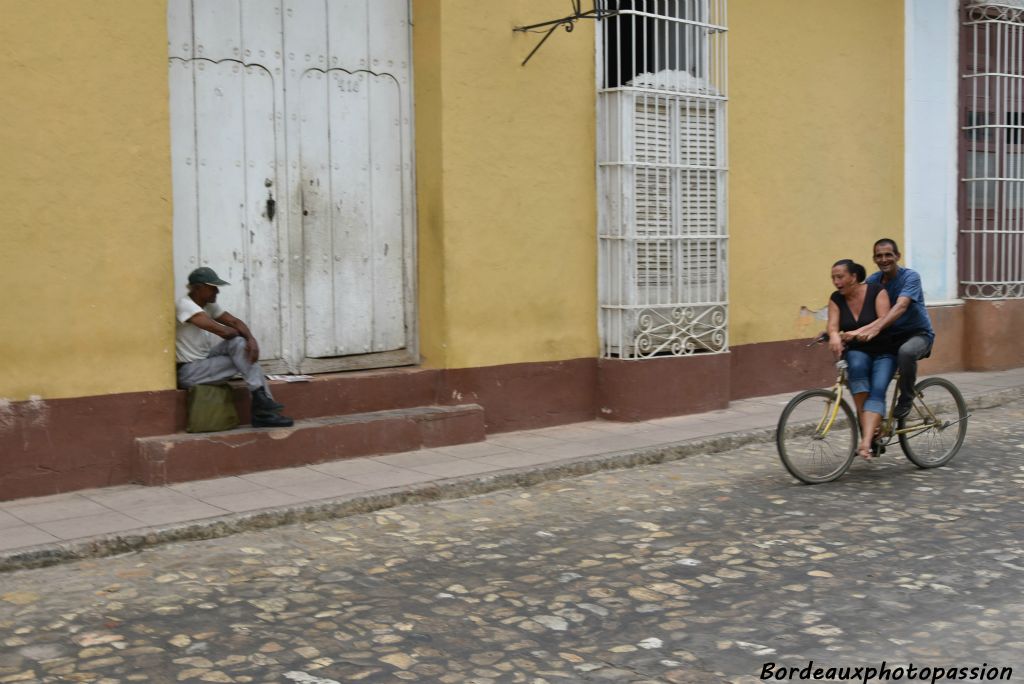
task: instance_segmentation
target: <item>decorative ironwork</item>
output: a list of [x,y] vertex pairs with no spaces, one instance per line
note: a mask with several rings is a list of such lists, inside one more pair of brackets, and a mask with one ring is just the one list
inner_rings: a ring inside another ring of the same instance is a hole
[[687,356],[700,352],[723,352],[727,346],[726,322],[727,318],[725,306],[704,307],[676,307],[669,310],[661,309],[643,309],[637,314],[636,333],[633,345],[637,357],[646,358],[663,355]]
[[960,217],[958,254],[961,296],[970,299],[1024,299],[1024,102],[1021,98],[1021,81],[1024,73],[1024,0],[1001,0],[994,2],[967,0],[963,5],[963,34],[961,103],[963,144],[961,156],[963,193]]
[[996,21],[1019,22],[1024,21],[1024,0],[998,0],[990,2],[986,1],[970,2],[966,6],[968,22],[987,21]]
[[[582,19],[592,19],[597,20],[617,14],[614,10],[609,10],[605,4],[606,0],[594,0],[594,8],[583,12],[581,5],[582,0],[571,0],[573,13],[565,17],[529,25],[513,27],[515,32],[529,32],[544,33],[544,36],[522,62],[521,66],[525,66],[532,57],[548,39],[559,26],[563,27],[566,32],[573,32],[576,22]],[[538,30],[547,28],[546,32]]]
[[1017,299],[1024,298],[1024,282],[1008,283],[973,283],[963,282],[962,285],[964,290],[963,294],[964,298],[971,299]]
[[654,3],[643,0],[617,0],[616,16],[603,22],[599,35],[603,57],[598,94],[599,297],[603,356],[621,358],[644,358],[661,355],[685,355],[727,352],[727,123],[726,0],[703,0],[699,2]]

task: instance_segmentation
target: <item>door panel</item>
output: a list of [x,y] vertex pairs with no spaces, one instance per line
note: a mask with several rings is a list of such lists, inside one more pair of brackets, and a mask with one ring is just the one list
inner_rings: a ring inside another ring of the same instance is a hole
[[272,76],[261,66],[239,67],[244,70],[243,84],[245,105],[244,143],[245,213],[240,247],[245,256],[248,309],[248,319],[260,333],[261,356],[268,359],[282,358],[282,297],[279,260],[278,183],[277,171],[278,153]]
[[263,67],[244,67],[234,61],[216,63],[203,60],[175,61],[171,62],[172,117],[176,130],[192,128],[192,139],[175,133],[173,143],[176,157],[184,157],[184,163],[175,162],[175,277],[179,288],[193,267],[211,265],[231,285],[222,289],[218,302],[258,330],[264,359],[281,359],[281,306],[277,259],[278,247],[277,224],[267,215],[267,195],[276,185],[276,139],[274,123],[273,80]]
[[233,286],[222,289],[221,304],[250,323],[260,340],[265,359],[282,359],[293,372],[403,364],[415,360],[414,318],[412,314],[413,218],[408,0],[170,0],[168,10],[174,179],[176,283],[197,265],[213,265]]
[[[366,0],[333,0],[327,4],[327,30],[331,56],[330,67],[345,69],[351,72],[369,67],[369,41],[368,37],[370,9]],[[392,0],[377,0],[385,4],[390,4]]]
[[402,346],[405,337],[403,303],[404,287],[402,255],[403,251],[402,172],[401,100],[398,85],[391,76],[368,77],[368,110],[370,114],[369,138],[372,151],[370,163],[370,202],[371,220],[368,232],[371,237],[372,281],[373,312],[372,345],[373,351],[393,350]]
[[191,60],[173,58],[169,61],[170,115],[171,129],[172,159],[174,278],[176,299],[184,295],[184,286],[188,272],[199,266],[199,254],[197,172],[195,141],[194,64]]
[[302,86],[302,121],[303,229],[306,256],[305,297],[307,311],[320,313],[306,318],[307,356],[320,357],[396,350],[405,346],[405,292],[401,138],[399,130],[401,117],[399,88],[392,77],[332,69],[327,75],[317,71],[307,73]]
[[192,2],[193,21],[192,25],[195,48],[194,57],[216,61],[230,59],[241,60],[241,11],[240,0],[214,0],[213,2],[200,0],[199,2]]
[[328,167],[330,160],[329,150],[324,143],[328,136],[330,115],[325,73],[318,70],[305,72],[300,88],[301,99],[299,125],[301,182],[300,180],[303,267],[306,356],[319,357],[335,356],[338,351],[334,338],[333,288],[325,285],[331,283],[335,268],[331,229],[331,191]]

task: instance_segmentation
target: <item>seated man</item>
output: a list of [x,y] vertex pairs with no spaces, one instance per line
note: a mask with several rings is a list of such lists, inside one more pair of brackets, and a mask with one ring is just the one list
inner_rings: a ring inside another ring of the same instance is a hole
[[868,341],[875,337],[882,329],[889,328],[898,349],[897,358],[897,368],[900,374],[898,401],[893,413],[898,418],[906,416],[911,410],[917,373],[917,361],[930,355],[935,336],[926,307],[919,274],[912,269],[900,267],[897,263],[901,257],[895,240],[883,238],[875,242],[873,259],[880,270],[867,278],[866,283],[880,283],[886,290],[892,305],[888,314],[852,333],[859,341]]
[[188,294],[176,302],[176,350],[178,386],[184,390],[194,385],[214,383],[225,380],[239,373],[244,378],[252,394],[252,415],[251,424],[255,427],[287,427],[293,425],[293,420],[278,413],[285,407],[272,399],[262,368],[258,365],[259,353],[258,343],[244,322],[230,314],[216,303],[219,287],[227,284],[210,267],[199,267],[188,275]]

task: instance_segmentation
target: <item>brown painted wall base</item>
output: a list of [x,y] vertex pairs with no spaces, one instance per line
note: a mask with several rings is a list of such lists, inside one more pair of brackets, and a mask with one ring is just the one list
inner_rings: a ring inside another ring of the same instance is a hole
[[[810,340],[805,339],[736,346],[732,348],[731,381],[730,400],[801,390],[831,384],[835,379],[834,359],[825,345],[807,346]],[[920,370],[924,375],[964,370],[967,366],[965,359],[965,306],[960,304],[929,307],[929,313],[937,338],[930,357],[921,362]],[[1003,367],[1024,366],[1023,360]]]
[[[320,375],[309,383],[275,383],[274,392],[292,418],[306,420],[413,408],[478,404],[484,413],[473,418],[490,433],[549,426],[598,418],[631,421],[724,408],[730,400],[825,386],[833,380],[832,358],[824,347],[808,349],[804,339],[733,347],[727,354],[636,361],[586,358],[556,362],[513,364],[481,368],[438,370],[410,368]],[[120,484],[145,478],[132,468],[137,439],[182,433],[185,422],[185,392],[167,391],[0,404],[0,500]],[[964,369],[991,370],[1024,365],[1024,301],[971,301],[964,305],[935,307],[930,310],[938,338],[932,357],[921,364],[924,374]],[[338,449],[341,439],[323,447],[326,458],[371,453],[376,447]],[[282,449],[266,456],[267,468],[289,465]],[[235,392],[240,415],[248,416],[248,394],[242,387]],[[201,477],[201,468],[181,477]]]
[[731,351],[732,359],[730,377],[730,399],[739,399],[788,392],[795,392],[816,387],[823,387],[834,381],[836,374],[834,360],[826,345],[807,346],[809,340],[790,340],[786,341],[736,346]]
[[598,361],[599,386],[598,393],[598,417],[617,421],[636,421],[681,414],[707,411],[727,407],[729,398],[730,354],[715,354],[686,357],[664,357],[642,360],[602,359]]
[[130,460],[136,436],[173,433],[185,420],[184,393],[167,391],[21,402],[0,405],[0,500],[119,484],[131,481]]
[[[273,383],[274,396],[286,406],[285,413],[298,421],[402,409],[479,404],[485,413],[472,416],[472,424],[418,420],[417,433],[394,446],[404,427],[384,422],[380,429],[363,427],[364,436],[355,437],[352,428],[330,448],[324,447],[325,458],[341,458],[400,449],[482,439],[482,430],[498,432],[569,423],[593,418],[596,386],[596,359],[579,359],[560,362],[509,365],[472,369],[438,370],[407,368],[319,375],[310,383]],[[185,436],[185,391],[167,391],[0,404],[0,501],[149,480],[135,460],[140,439]],[[291,465],[286,450],[259,446],[246,466],[248,470]],[[200,457],[188,457],[195,466],[173,476],[193,479],[213,476]],[[235,389],[236,406],[244,423],[248,421],[250,399],[244,386]]]
[[594,415],[594,400],[597,384],[597,367],[594,359],[578,359],[566,361],[543,363],[526,363],[466,369],[452,369],[443,372],[439,381],[438,404],[476,403],[485,407],[487,432],[501,432],[550,426],[593,419]]
[[981,371],[1001,370],[1024,365],[1024,300],[967,300],[965,310],[965,346],[967,369]]
[[966,366],[964,355],[965,309],[963,304],[929,307],[929,313],[936,336],[931,355],[928,359],[922,360],[919,365],[919,371],[923,375],[965,370]]

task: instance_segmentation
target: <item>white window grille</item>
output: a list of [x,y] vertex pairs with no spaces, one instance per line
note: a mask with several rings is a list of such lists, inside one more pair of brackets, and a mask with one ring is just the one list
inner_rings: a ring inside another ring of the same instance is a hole
[[963,3],[962,102],[964,142],[961,157],[964,186],[961,201],[959,256],[961,295],[966,298],[1024,298],[1024,2],[1013,0],[990,2],[967,0]]
[[600,39],[603,65],[598,97],[599,269],[603,356],[626,359],[727,351],[726,109],[726,0],[620,0],[606,3],[614,15],[601,21]]

